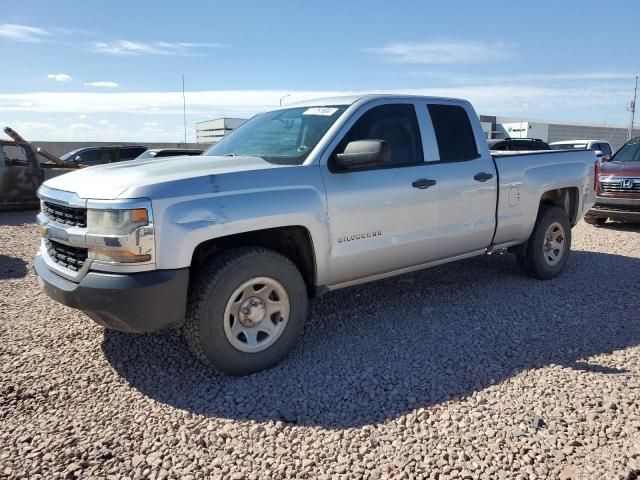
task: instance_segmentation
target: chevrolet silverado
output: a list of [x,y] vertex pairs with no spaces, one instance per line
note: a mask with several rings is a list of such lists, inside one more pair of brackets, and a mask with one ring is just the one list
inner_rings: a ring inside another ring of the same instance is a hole
[[91,167],[46,181],[39,191],[42,209],[37,218],[42,238],[35,265],[40,286],[52,299],[80,310],[106,328],[135,332],[149,332],[167,328],[179,328],[196,357],[227,374],[242,375],[268,368],[287,356],[302,333],[309,299],[324,292],[492,252],[513,252],[525,273],[540,280],[559,276],[569,258],[572,228],[594,204],[595,152],[587,150],[491,155],[477,115],[468,101],[445,98],[375,95],[308,101],[259,114],[200,156],[142,160]]

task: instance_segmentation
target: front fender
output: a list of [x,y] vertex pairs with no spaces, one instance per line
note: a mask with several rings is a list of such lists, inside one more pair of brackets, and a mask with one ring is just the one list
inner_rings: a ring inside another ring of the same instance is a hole
[[[308,229],[314,246],[317,282],[322,285],[328,278],[329,238],[325,200],[322,183],[306,182],[307,184],[255,188],[232,191],[220,191],[194,195],[153,200],[153,207],[157,228],[156,237],[157,263],[159,269],[176,269],[190,266],[194,251],[201,243],[214,239],[236,234],[281,227],[300,226]],[[318,172],[315,167],[303,167]]]

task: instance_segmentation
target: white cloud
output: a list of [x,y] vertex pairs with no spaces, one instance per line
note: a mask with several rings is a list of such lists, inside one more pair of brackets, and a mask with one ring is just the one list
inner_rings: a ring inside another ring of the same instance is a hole
[[0,24],[0,38],[16,41],[27,42],[31,42],[33,43],[46,41],[50,35],[50,32],[42,28],[16,24],[4,23],[6,24]]
[[458,64],[481,63],[504,60],[515,56],[517,46],[500,42],[490,43],[463,41],[436,40],[424,42],[396,42],[380,47],[370,48],[365,51],[381,56],[384,60],[396,63],[423,64]]
[[105,41],[95,42],[93,46],[94,50],[100,53],[115,55],[179,55],[183,56],[202,54],[195,50],[215,48],[225,48],[227,45],[216,43],[164,42],[166,41],[148,42],[144,42],[125,40],[114,40],[110,41]]
[[71,124],[68,128],[73,131],[94,131],[96,128],[92,125],[85,123],[73,123],[75,124]]
[[51,79],[60,82],[67,82],[72,80],[71,76],[65,73],[59,73],[57,74],[48,74],[46,78]]
[[[188,114],[193,115],[233,115],[248,116],[278,105],[278,100],[287,93],[292,103],[306,99],[368,93],[387,93],[465,98],[471,100],[478,109],[490,113],[507,114],[510,110],[521,109],[526,105],[536,105],[539,109],[546,107],[556,111],[569,106],[595,106],[623,104],[629,92],[619,85],[608,86],[600,84],[580,87],[569,86],[499,85],[463,85],[418,89],[354,91],[305,91],[259,90],[199,91],[187,92]],[[71,113],[82,114],[110,113],[129,114],[182,114],[182,92],[170,92],[36,92],[32,93],[0,94],[0,111],[6,112]]]
[[119,83],[110,81],[95,81],[93,82],[87,82],[83,84],[86,86],[104,88],[117,88],[119,85]]
[[[470,100],[479,113],[499,115],[566,120],[624,122],[627,114],[620,107],[628,100],[629,92],[624,84],[599,82],[580,86],[577,82],[546,85],[536,85],[515,82],[511,84],[489,84],[482,79],[476,84],[418,89],[354,91],[333,91],[307,90],[301,91],[261,90],[200,91],[186,92],[189,118],[200,120],[224,116],[247,117],[277,106],[279,99],[286,94],[292,95],[288,98],[292,103],[306,99],[368,93],[383,93],[464,98]],[[91,141],[180,142],[182,137],[182,92],[91,92],[68,92],[0,93],[0,124],[9,124],[29,140]],[[73,114],[79,120],[69,122],[69,114]],[[86,119],[97,117],[102,120],[91,122]],[[194,127],[190,121],[189,127],[190,133]]]

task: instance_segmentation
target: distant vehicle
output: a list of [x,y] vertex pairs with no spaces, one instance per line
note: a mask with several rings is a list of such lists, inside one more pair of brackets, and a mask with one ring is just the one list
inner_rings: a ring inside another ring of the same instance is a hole
[[598,168],[596,191],[596,204],[585,217],[585,221],[590,224],[603,225],[608,219],[633,222],[640,222],[640,137],[636,137],[628,142],[607,161],[601,162]]
[[86,147],[71,151],[60,157],[64,162],[85,166],[90,166],[123,161],[132,160],[136,158],[146,151],[148,147],[134,145],[132,146],[129,145],[125,146]]
[[107,328],[135,332],[146,332],[181,327],[185,340],[198,358],[224,372],[237,375],[253,373],[273,365],[286,356],[303,330],[309,296],[377,279],[492,252],[513,252],[525,273],[541,280],[559,276],[570,257],[571,229],[593,205],[596,157],[594,151],[513,152],[491,156],[478,116],[469,102],[445,98],[373,95],[309,101],[261,113],[224,138],[198,159],[168,158],[159,165],[145,161],[93,167],[49,180],[39,190],[43,211],[37,216],[42,243],[34,263],[40,287],[54,300],[82,311]]
[[195,156],[203,154],[203,150],[195,149],[148,149],[136,158],[137,160],[162,157],[185,156]]
[[550,150],[550,145],[540,139],[530,138],[507,138],[503,139],[494,139],[488,140],[489,149],[492,151],[527,151]]
[[550,144],[551,149],[556,150],[592,150],[596,151],[598,157],[605,157],[605,161],[613,154],[613,150],[609,142],[602,140],[570,140],[566,141],[554,142]]
[[[39,207],[40,203],[36,193],[43,181],[77,169],[77,165],[69,165],[43,149],[38,148],[37,152],[33,146],[10,127],[6,127],[4,131],[12,140],[0,140],[0,211],[9,210],[19,210]],[[46,158],[49,162],[39,162],[38,153]]]

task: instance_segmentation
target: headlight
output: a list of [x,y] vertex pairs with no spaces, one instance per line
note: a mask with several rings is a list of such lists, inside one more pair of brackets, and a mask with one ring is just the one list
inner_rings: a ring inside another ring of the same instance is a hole
[[87,225],[90,233],[98,235],[125,235],[130,233],[138,227],[149,224],[148,211],[144,208],[138,208],[127,210],[101,210],[89,209],[87,213]]
[[154,231],[149,208],[117,209],[87,209],[87,231],[86,240],[89,258],[98,261],[113,263],[131,263],[148,262],[153,259],[154,247]]

